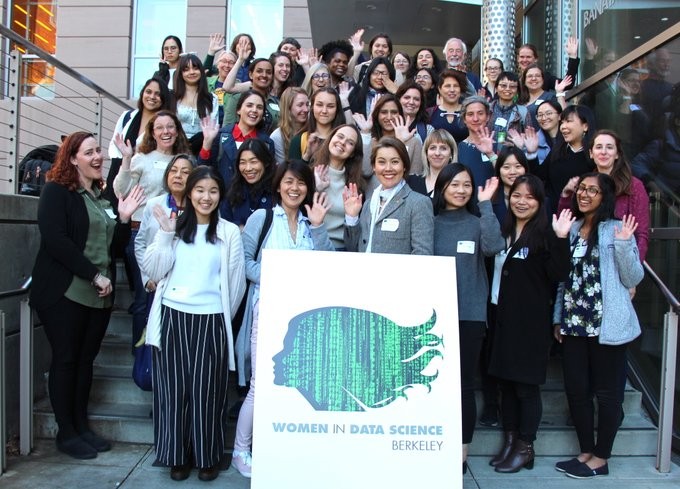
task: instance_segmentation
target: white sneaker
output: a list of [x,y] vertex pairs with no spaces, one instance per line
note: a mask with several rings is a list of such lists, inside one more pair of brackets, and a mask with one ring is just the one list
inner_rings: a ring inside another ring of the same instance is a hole
[[251,478],[252,462],[252,456],[250,451],[240,451],[234,450],[233,453],[231,465],[243,476],[247,478]]

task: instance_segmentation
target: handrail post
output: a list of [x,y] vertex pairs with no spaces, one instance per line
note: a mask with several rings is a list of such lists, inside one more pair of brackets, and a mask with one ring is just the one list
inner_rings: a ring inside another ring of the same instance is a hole
[[22,87],[22,71],[23,67],[22,54],[17,50],[13,50],[10,54],[9,59],[10,63],[8,91],[8,97],[11,101],[10,108],[10,114],[8,126],[9,130],[9,148],[7,162],[8,166],[14,169],[13,181],[14,193],[18,191],[19,170],[20,126]]
[[5,315],[4,311],[0,311],[0,444],[0,478],[6,470],[6,452],[4,448],[7,441],[6,436],[6,390],[5,377],[6,373],[5,350]]
[[95,129],[93,132],[97,137],[98,144],[101,146],[103,137],[102,131],[103,125],[103,119],[104,105],[102,95],[98,91],[95,101],[96,110],[95,111],[95,122],[94,120]]
[[33,445],[33,343],[33,327],[32,312],[27,299],[20,301],[20,455],[28,455],[32,451]]
[[675,379],[677,355],[678,327],[678,316],[672,309],[664,315],[664,326],[661,374],[659,421],[656,467],[660,473],[669,473],[671,469],[671,458],[673,431],[673,410],[675,390]]

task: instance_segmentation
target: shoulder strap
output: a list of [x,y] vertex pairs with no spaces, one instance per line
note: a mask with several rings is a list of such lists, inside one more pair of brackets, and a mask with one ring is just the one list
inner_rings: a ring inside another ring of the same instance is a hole
[[306,131],[301,134],[300,146],[301,144],[301,153],[303,156],[307,148],[308,139],[309,133]]
[[266,211],[265,219],[260,234],[255,254],[254,256],[257,257],[259,253],[264,240],[271,226],[273,219],[273,210],[269,207]]
[[133,110],[130,110],[126,112],[123,118],[122,127],[124,128],[130,119],[132,114]]

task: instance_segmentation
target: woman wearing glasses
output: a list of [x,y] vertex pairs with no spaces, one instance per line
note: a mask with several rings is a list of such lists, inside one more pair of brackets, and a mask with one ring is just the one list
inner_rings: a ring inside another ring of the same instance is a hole
[[556,99],[562,108],[566,107],[565,91],[567,86],[571,83],[571,76],[567,75],[564,79],[555,83],[555,90],[543,90],[544,76],[544,70],[536,64],[532,64],[522,73],[520,81],[520,93],[518,103],[526,106],[532,118],[532,123],[534,127],[538,129],[539,125],[536,118],[537,109],[546,100]]
[[[616,198],[616,182],[605,173],[589,173],[579,177],[571,205],[577,220],[570,232],[571,254],[571,266],[569,277],[560,287],[555,305],[554,328],[555,338],[563,345],[563,369],[565,390],[581,451],[577,457],[556,463],[555,468],[570,477],[580,479],[608,475],[608,460],[621,421],[625,382],[627,345],[642,332],[628,291],[645,277],[634,235],[638,225],[634,216],[625,214],[620,222],[615,218]],[[593,397],[597,399],[598,407],[596,439]]]
[[169,35],[163,41],[162,45],[161,60],[159,63],[159,69],[154,73],[153,77],[163,80],[169,89],[173,90],[173,78],[178,65],[180,56],[183,52],[182,42],[177,36]]
[[483,87],[485,93],[484,95],[490,103],[496,97],[496,85],[498,77],[503,70],[504,72],[504,66],[501,60],[497,58],[491,58],[487,60],[484,68],[485,78],[487,82]]
[[330,73],[327,66],[323,63],[316,63],[310,67],[302,83],[301,87],[306,90],[306,91],[310,97],[320,89],[330,87]]
[[370,62],[358,90],[353,90],[349,98],[350,108],[353,114],[362,114],[364,117],[369,115],[371,104],[376,97],[390,92],[390,88],[396,92],[396,85],[394,84],[395,74],[394,68],[388,58],[384,57],[377,57]]
[[[421,86],[425,94],[425,98],[424,103],[426,108],[428,108],[436,106],[437,96],[438,93],[436,87],[438,81],[438,77],[435,71],[430,68],[421,68],[416,70],[415,74],[412,78],[417,84]],[[406,78],[411,80],[411,77]]]

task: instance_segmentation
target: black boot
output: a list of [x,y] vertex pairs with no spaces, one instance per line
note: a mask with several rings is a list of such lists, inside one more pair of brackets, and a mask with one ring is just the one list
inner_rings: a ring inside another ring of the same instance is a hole
[[495,466],[495,471],[501,473],[513,473],[517,472],[522,468],[533,469],[534,461],[535,456],[532,443],[529,443],[518,438],[516,439],[511,452],[503,462]]
[[499,453],[495,457],[490,460],[489,465],[495,467],[503,462],[508,456],[511,452],[515,441],[517,437],[517,432],[510,431],[505,433],[504,443]]

